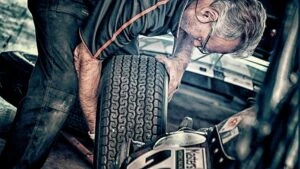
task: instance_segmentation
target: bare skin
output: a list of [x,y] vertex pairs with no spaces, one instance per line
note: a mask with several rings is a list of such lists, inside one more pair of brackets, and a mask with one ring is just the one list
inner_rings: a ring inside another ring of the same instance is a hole
[[[215,11],[208,7],[212,0],[200,0],[198,6],[200,9],[199,15],[197,15],[201,22],[197,21],[195,14],[195,7],[196,3],[192,3],[185,11],[181,20],[179,34],[176,40],[175,47],[176,47],[173,58],[167,58],[164,56],[157,56],[156,59],[164,64],[169,75],[169,87],[168,94],[169,102],[178,88],[184,72],[190,61],[192,51],[194,46],[199,46],[207,36],[208,33],[211,28],[210,21],[217,21],[218,15]],[[92,57],[86,46],[81,43],[76,48],[74,53],[75,67],[78,75],[79,83],[79,99],[89,127],[91,135],[95,133],[97,103],[99,83],[101,74],[102,62]],[[210,40],[207,44],[207,50],[219,53],[226,53],[232,51],[236,47],[239,42],[239,40],[228,41],[216,36],[212,35]],[[218,41],[223,43],[216,42]]]
[[[97,103],[99,91],[98,92],[101,75],[102,61],[93,58],[85,46],[81,42],[76,48],[74,52],[74,62],[79,82],[79,98],[82,109],[85,117],[88,124],[90,134],[95,134],[96,119]],[[164,64],[170,77],[168,97],[170,102],[173,95],[176,91],[180,83],[183,74],[190,60],[191,53],[193,48],[193,39],[189,36],[182,30],[180,30],[179,36],[176,41],[177,47],[174,54],[176,57],[169,59],[163,56],[158,56],[156,59]]]
[[[96,119],[97,103],[99,91],[99,84],[101,76],[102,61],[93,58],[93,57],[83,43],[80,43],[76,48],[74,52],[74,62],[79,82],[79,97],[80,103],[90,131],[89,130],[90,135],[95,133]],[[170,101],[172,97],[176,91],[180,83],[183,74],[190,60],[191,53],[193,48],[193,40],[182,30],[180,30],[179,36],[177,39],[176,43],[178,47],[174,53],[175,57],[171,59],[166,58],[163,56],[158,56],[157,60],[165,64],[167,70],[169,74],[170,79],[169,88],[169,93],[168,97]]]
[[[213,1],[211,0],[203,0],[198,2],[197,11],[200,13],[197,13],[197,18],[195,11],[196,5],[196,1],[195,1],[187,7],[183,14],[183,16],[181,20],[179,34],[176,40],[174,56],[173,58],[167,58],[163,56],[157,56],[156,59],[164,64],[169,74],[169,88],[168,95],[169,102],[175,92],[176,92],[182,78],[184,72],[187,67],[190,60],[192,51],[194,46],[200,46],[207,37],[209,32],[212,28],[212,22],[216,22],[219,16],[217,12],[209,6]],[[230,40],[226,40],[215,35],[211,35],[210,39],[206,45],[206,47],[210,52],[221,53],[229,53],[233,51],[240,42],[240,39]]]
[[164,56],[158,56],[156,57],[157,61],[158,61],[164,64],[169,76],[168,101],[169,100],[170,101],[177,90],[182,78],[183,74],[189,63],[191,59],[191,55],[193,48],[193,39],[185,32],[181,29],[180,30],[179,35],[177,39],[176,40],[176,49],[174,53],[175,57],[171,58],[167,58]]
[[89,129],[90,134],[94,134],[95,132],[96,121],[97,103],[99,91],[99,84],[101,76],[102,61],[93,58],[83,43],[80,43],[76,48],[74,52],[74,62],[79,82],[79,98],[83,112],[87,122]]
[[[198,0],[197,10],[195,10],[197,1],[195,1],[188,6],[184,12],[180,25],[182,29],[194,39],[194,46],[199,46],[203,44],[213,26],[213,23],[217,23],[219,16],[219,13],[209,6],[214,1],[210,0]],[[208,43],[207,41],[206,47],[210,53],[230,53],[235,51],[240,42],[239,38],[232,40],[225,39],[221,37],[219,37],[213,33],[210,37]],[[195,11],[199,12],[196,15]]]

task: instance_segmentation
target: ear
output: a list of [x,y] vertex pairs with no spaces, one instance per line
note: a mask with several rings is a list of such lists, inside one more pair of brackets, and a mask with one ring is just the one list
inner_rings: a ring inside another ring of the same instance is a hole
[[210,7],[206,7],[202,9],[201,9],[200,13],[198,15],[199,20],[204,23],[213,22],[213,21],[217,21],[217,20],[219,16],[218,12]]

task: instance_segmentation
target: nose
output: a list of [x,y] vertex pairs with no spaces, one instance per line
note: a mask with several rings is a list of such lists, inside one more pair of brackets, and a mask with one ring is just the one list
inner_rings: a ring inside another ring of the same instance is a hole
[[193,43],[195,47],[197,47],[201,46],[202,40],[202,38],[198,38],[194,39]]

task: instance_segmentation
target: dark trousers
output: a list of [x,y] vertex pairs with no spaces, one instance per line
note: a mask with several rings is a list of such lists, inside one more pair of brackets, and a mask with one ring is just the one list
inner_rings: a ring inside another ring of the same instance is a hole
[[28,92],[20,104],[11,134],[8,139],[0,160],[0,169],[30,169],[41,168],[49,153],[51,147],[68,114],[76,99],[78,86],[73,61],[73,51],[79,43],[78,29],[83,20],[88,16],[88,7],[83,0],[29,0],[28,5],[33,17],[36,33],[38,49],[38,59],[30,80],[29,85]]

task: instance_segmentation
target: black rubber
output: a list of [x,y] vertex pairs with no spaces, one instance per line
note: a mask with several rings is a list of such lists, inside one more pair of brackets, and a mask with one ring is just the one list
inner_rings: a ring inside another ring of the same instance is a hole
[[22,98],[24,97],[27,90],[29,78],[34,67],[35,60],[36,56],[16,51],[12,51],[8,52],[4,52],[0,53],[0,96],[2,97],[11,104],[15,106],[17,106]]
[[166,133],[167,95],[167,75],[164,66],[156,61],[153,57],[141,55],[139,56],[125,55],[112,57],[105,65],[103,72],[101,83],[101,96],[98,105],[100,106],[97,116],[98,123],[97,128],[98,137],[96,139],[96,143],[95,160],[97,169],[104,168],[110,169],[116,167],[120,162],[117,160],[119,155],[122,143],[126,142],[132,138],[133,140],[147,142],[155,140],[159,136]]

